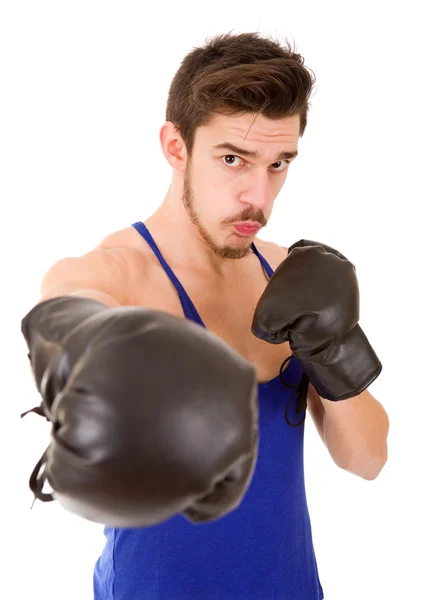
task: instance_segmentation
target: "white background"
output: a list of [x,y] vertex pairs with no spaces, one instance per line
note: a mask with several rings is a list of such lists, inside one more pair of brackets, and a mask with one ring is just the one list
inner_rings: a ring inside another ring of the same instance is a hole
[[311,1],[176,3],[93,1],[57,2],[8,0],[1,4],[0,24],[1,93],[0,97],[1,273],[1,354],[2,414],[0,429],[2,463],[0,596],[10,599],[91,600],[92,571],[104,541],[101,527],[72,516],[55,504],[36,503],[31,512],[32,495],[27,486],[28,476],[48,441],[49,425],[34,414],[20,421],[19,413],[39,403],[28,366],[19,321],[37,300],[40,277],[56,259],[83,254],[109,232],[146,218],[162,201],[170,180],[170,169],[161,153],[158,136],[170,82],[184,55],[214,33],[256,31],[292,40],[317,78],[307,130],[299,145],[300,152],[262,237],[286,246],[303,237],[322,241],[339,249],[355,263],[361,291],[361,325],[383,363],[383,373],[369,390],[385,406],[391,421],[388,463],[376,481],[365,481],[336,467],[308,418],[305,450],[306,484],[318,565],[326,600],[427,600],[439,597],[436,575],[438,566],[438,376],[438,216],[438,44],[432,1],[371,2]]

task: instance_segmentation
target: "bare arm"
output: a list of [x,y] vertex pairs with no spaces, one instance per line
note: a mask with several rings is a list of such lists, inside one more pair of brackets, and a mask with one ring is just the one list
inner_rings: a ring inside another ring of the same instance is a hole
[[365,479],[375,479],[387,461],[387,440],[389,429],[389,418],[382,404],[372,396],[367,389],[357,396],[340,402],[332,402],[319,396],[314,388],[310,383],[308,395],[308,408],[318,431],[332,458],[339,467]]
[[[321,397],[310,382],[308,391],[307,402],[308,411],[313,420],[317,430],[331,457],[337,466],[367,480],[375,479],[378,475],[387,461],[387,441],[389,429],[389,418],[383,406],[367,389],[355,397],[339,402],[330,401]],[[279,247],[280,255],[280,261],[285,259],[289,250],[284,247]]]
[[42,279],[40,289],[40,302],[56,297],[68,295],[84,297],[97,300],[111,307],[131,304],[130,272],[123,256],[116,250],[107,250],[95,249],[80,257],[69,257],[61,259],[51,266]]

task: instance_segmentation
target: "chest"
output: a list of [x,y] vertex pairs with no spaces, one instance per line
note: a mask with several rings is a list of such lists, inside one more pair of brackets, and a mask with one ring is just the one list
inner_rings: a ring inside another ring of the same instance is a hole
[[[175,274],[189,296],[206,328],[223,339],[242,356],[255,365],[258,382],[266,382],[278,376],[281,363],[292,354],[288,344],[273,345],[263,341],[253,335],[251,326],[256,305],[268,282],[266,275],[262,270],[257,269],[251,273],[244,274],[235,280],[221,283],[198,277],[192,273],[180,273],[175,269]],[[153,277],[149,276],[149,284],[142,287],[142,297],[139,303],[157,310],[161,310],[182,318],[185,316],[178,292],[164,271],[158,266]]]

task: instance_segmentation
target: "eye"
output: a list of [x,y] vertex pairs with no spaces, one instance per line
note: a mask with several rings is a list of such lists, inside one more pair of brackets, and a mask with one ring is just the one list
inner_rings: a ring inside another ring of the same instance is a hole
[[[226,155],[221,158],[227,166],[233,167],[237,167],[241,166],[245,161],[241,157],[234,155]],[[291,161],[289,160],[281,160],[272,164],[271,167],[274,171],[279,172],[283,172],[287,168]]]
[[233,167],[239,166],[239,162],[237,161],[241,161],[244,160],[239,157],[240,156],[232,155],[226,155],[222,157],[222,158],[226,165]]
[[[272,164],[271,167],[274,167],[274,170],[278,172],[282,172],[283,171],[287,168],[291,161],[287,160],[280,160],[282,161],[278,161]],[[281,164],[284,163],[283,165]]]

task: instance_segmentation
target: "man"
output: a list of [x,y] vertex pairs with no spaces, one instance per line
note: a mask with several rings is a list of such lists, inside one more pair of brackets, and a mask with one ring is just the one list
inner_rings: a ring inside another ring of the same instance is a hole
[[[220,35],[186,56],[169,90],[166,121],[160,132],[160,144],[173,173],[169,190],[155,214],[109,235],[85,256],[58,260],[43,277],[40,304],[22,321],[38,388],[43,396],[42,412],[53,422],[54,440],[30,478],[36,496],[44,500],[42,468],[66,509],[105,524],[106,544],[93,572],[95,599],[267,599],[322,600],[323,594],[315,559],[304,485],[303,442],[306,407],[337,466],[370,480],[376,478],[386,461],[388,421],[384,408],[366,389],[381,371],[381,364],[358,325],[358,296],[353,266],[341,253],[320,243],[301,240],[288,249],[255,237],[267,223],[305,130],[313,79],[298,54],[256,34]],[[75,445],[81,448],[73,458],[67,452]],[[257,408],[253,386],[257,384]]]

